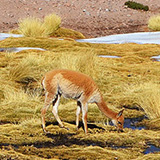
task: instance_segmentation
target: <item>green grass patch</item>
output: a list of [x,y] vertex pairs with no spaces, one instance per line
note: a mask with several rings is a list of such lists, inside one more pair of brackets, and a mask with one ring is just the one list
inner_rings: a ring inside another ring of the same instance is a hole
[[128,1],[124,3],[126,4],[124,5],[126,5],[130,8],[132,9],[141,10],[148,11],[149,9],[149,7],[140,3],[139,3],[132,1]]

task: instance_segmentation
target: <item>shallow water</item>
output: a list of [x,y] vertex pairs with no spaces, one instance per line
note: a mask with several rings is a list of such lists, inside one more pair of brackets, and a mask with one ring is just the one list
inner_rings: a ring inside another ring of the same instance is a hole
[[152,60],[160,62],[160,55],[156,56],[152,56],[151,58]]
[[42,48],[30,47],[18,47],[16,48],[0,48],[0,52],[17,52],[15,53],[25,50],[39,50],[44,51],[46,50]]
[[146,44],[160,44],[160,32],[139,32],[137,33],[132,33],[122,34],[112,35],[101,37],[86,39],[78,39],[77,42],[83,42],[92,43],[96,43],[113,44],[118,44],[129,43]]
[[12,37],[18,38],[19,37],[23,37],[23,35],[18,34],[14,34],[4,33],[0,33],[0,40],[3,40],[7,38]]
[[[136,129],[141,130],[142,129],[146,129],[146,127],[144,126],[138,126],[137,123],[142,121],[142,120],[147,118],[144,116],[136,118],[125,118],[124,123],[124,128],[130,128],[134,130]],[[109,124],[112,125],[114,124],[110,121]]]
[[156,152],[160,152],[160,147],[155,147],[157,146],[153,145],[150,144],[148,148],[144,151],[144,154],[147,154]]
[[137,129],[139,130],[147,128],[144,126],[138,126],[137,123],[142,121],[142,120],[147,118],[144,116],[136,118],[126,118],[124,124],[124,128],[130,128],[134,130]]
[[[149,145],[149,147],[142,153],[146,154],[158,152],[160,152],[160,147],[156,147],[155,145]],[[114,149],[125,149],[130,147],[124,146],[117,146],[111,145],[113,146],[109,146],[112,147]]]
[[122,58],[118,56],[105,55],[98,55],[98,57],[107,58]]

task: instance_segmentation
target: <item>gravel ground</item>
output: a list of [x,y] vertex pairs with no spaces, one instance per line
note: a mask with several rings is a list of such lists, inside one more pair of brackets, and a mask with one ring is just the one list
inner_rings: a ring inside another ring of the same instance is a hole
[[19,19],[24,18],[28,16],[33,16],[41,18],[53,12],[59,15],[62,19],[62,26],[68,28],[80,31],[87,37],[96,37],[114,34],[125,33],[139,32],[144,31],[148,31],[147,24],[150,17],[159,13],[160,9],[160,5],[159,0],[136,0],[136,2],[142,3],[149,6],[150,10],[146,12],[147,11],[139,11],[127,8],[124,4],[127,0],[84,0],[86,1],[78,0],[0,0],[0,32],[6,32],[12,29],[17,28],[17,24]]

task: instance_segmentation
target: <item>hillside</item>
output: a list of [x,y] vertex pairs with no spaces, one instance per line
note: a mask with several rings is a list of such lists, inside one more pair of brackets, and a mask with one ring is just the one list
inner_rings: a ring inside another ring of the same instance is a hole
[[0,31],[3,32],[17,27],[18,20],[25,17],[30,16],[35,16],[41,18],[53,12],[59,15],[62,19],[62,26],[64,27],[73,29],[82,32],[85,36],[90,37],[95,37],[113,34],[120,33],[127,33],[132,32],[147,31],[147,23],[150,16],[154,15],[159,13],[160,5],[159,0],[150,1],[148,0],[136,0],[136,2],[142,3],[149,6],[150,10],[146,12],[144,11],[139,11],[127,8],[124,4],[127,0],[92,0],[94,1],[87,0],[83,1],[79,0],[38,0],[34,1],[30,0],[1,0],[0,11],[1,14],[0,19]]

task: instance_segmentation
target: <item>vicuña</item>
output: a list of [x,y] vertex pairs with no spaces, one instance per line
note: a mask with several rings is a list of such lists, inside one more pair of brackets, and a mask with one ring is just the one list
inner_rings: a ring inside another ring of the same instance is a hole
[[69,98],[73,99],[77,101],[76,122],[76,126],[78,130],[79,122],[79,117],[81,110],[82,112],[82,119],[84,126],[85,133],[88,133],[87,120],[88,103],[96,103],[99,108],[108,118],[112,119],[112,121],[119,131],[123,131],[124,118],[122,114],[124,109],[123,109],[118,113],[115,112],[108,108],[101,94],[99,89],[94,81],[88,76],[82,73],[77,72],[75,71],[67,70],[61,69],[63,70],[54,70],[47,73],[45,75],[42,80],[42,85],[45,91],[45,104],[41,111],[42,119],[42,125],[44,132],[46,132],[45,121],[45,114],[51,103],[53,104],[53,109],[52,111],[54,115],[60,126],[65,128],[58,115],[58,107],[61,95],[65,98]]

